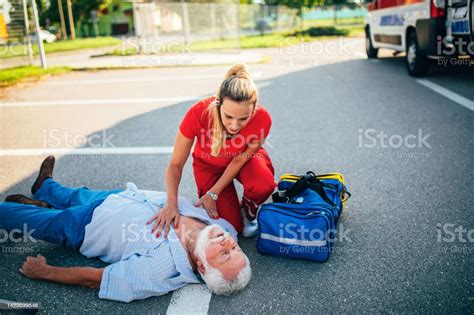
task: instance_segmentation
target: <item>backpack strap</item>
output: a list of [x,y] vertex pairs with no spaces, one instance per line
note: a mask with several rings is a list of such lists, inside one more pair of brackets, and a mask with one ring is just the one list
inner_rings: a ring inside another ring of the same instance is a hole
[[319,194],[321,198],[329,204],[334,207],[335,205],[332,200],[329,199],[323,187],[325,186],[329,187],[332,185],[328,185],[321,182],[317,177],[314,172],[310,171],[304,176],[308,177],[309,188]]

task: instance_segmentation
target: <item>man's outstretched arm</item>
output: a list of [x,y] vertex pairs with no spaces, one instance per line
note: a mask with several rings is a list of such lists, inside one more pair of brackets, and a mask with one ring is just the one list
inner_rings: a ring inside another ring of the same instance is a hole
[[24,275],[30,278],[50,281],[67,284],[78,285],[93,288],[99,288],[101,281],[104,268],[82,267],[69,267],[67,268],[48,265],[46,260],[43,256],[39,255],[36,257],[28,256],[19,271]]

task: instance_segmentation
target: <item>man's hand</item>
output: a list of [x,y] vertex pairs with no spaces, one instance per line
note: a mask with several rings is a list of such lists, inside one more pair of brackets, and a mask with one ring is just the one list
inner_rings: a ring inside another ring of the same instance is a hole
[[42,255],[38,254],[37,257],[28,256],[22,266],[19,270],[22,274],[30,278],[37,279],[46,279],[47,277],[49,264],[48,266],[46,259]]
[[195,204],[196,207],[200,207],[202,206],[208,213],[211,218],[215,219],[219,219],[219,216],[217,210],[216,201],[209,196],[210,195],[204,194]]
[[50,281],[67,284],[79,285],[91,288],[99,288],[100,286],[104,268],[82,267],[69,267],[65,268],[48,265],[46,259],[42,255],[38,254],[37,257],[28,256],[19,271],[24,275],[30,278],[35,279],[47,280]]
[[179,223],[179,218],[180,216],[178,208],[170,205],[166,204],[164,208],[160,209],[147,223],[147,225],[155,221],[153,228],[151,232],[153,234],[156,230],[156,237],[160,237],[161,234],[164,230],[164,238],[166,239],[168,235],[170,226],[174,221],[174,227],[177,228]]

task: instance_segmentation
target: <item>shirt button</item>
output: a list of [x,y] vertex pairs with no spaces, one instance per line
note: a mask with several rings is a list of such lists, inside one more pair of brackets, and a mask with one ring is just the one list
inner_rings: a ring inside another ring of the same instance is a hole
[[144,202],[147,202],[147,199],[144,199]]

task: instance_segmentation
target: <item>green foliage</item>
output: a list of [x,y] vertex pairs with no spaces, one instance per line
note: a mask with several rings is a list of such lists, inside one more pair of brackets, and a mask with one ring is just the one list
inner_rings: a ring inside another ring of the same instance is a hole
[[[113,3],[117,2],[119,0],[71,0],[72,4],[72,8],[74,20],[75,24],[79,23],[85,19],[88,19],[90,16],[90,12],[94,10],[99,10],[104,8]],[[50,4],[49,8],[45,10],[41,10],[41,18],[43,24],[47,18],[53,23],[59,23],[60,19],[58,5],[58,0],[50,0]],[[67,4],[66,0],[60,0],[62,4],[64,14],[68,31],[69,29],[69,25]]]
[[312,8],[313,6],[322,5],[324,2],[324,0],[266,0],[265,3],[271,5],[284,5],[289,7],[292,8],[298,9],[299,12],[298,12],[301,17],[302,13],[303,8]]
[[312,37],[327,36],[345,36],[349,34],[349,30],[345,29],[339,29],[332,26],[329,26],[325,27],[311,27],[303,31],[299,31],[292,34],[290,35],[293,36],[308,36]]

